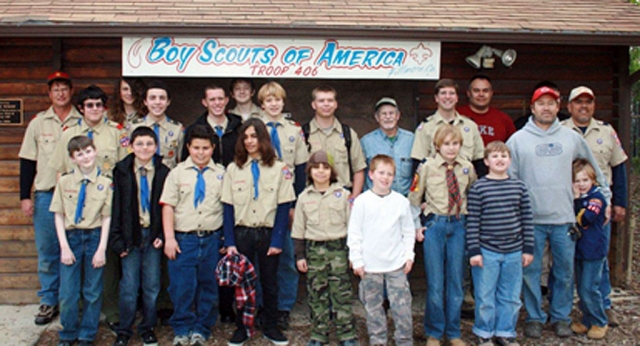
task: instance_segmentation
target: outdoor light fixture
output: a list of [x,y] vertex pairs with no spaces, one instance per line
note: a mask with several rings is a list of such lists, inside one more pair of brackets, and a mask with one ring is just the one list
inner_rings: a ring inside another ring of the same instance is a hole
[[501,58],[502,63],[505,67],[509,67],[513,65],[517,57],[517,52],[513,49],[509,49],[504,51],[493,48],[489,46],[484,45],[474,54],[467,57],[466,60],[471,66],[477,69],[483,68],[490,69],[494,68],[495,57],[493,58],[494,55]]

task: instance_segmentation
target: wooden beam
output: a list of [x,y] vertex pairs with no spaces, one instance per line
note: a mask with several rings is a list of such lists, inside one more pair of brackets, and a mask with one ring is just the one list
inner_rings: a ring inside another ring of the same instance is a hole
[[[629,152],[631,141],[631,115],[630,111],[631,97],[631,87],[629,75],[629,48],[625,46],[615,48],[614,53],[613,80],[615,90],[617,85],[618,102],[617,106],[619,125],[617,129],[624,148]],[[631,272],[633,264],[631,256],[633,253],[633,228],[628,227],[631,213],[628,212],[625,220],[612,225],[610,249],[609,257],[611,273],[611,280],[613,285],[627,284],[631,284]],[[631,165],[627,164],[626,167],[629,172]]]

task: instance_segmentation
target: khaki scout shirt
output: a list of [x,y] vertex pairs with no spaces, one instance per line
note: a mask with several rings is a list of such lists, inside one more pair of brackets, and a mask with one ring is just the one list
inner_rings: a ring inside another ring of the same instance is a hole
[[[184,128],[182,124],[166,116],[165,116],[158,122],[160,136],[158,144],[160,148],[160,153],[163,157],[163,163],[172,169],[177,165],[179,159],[180,151],[183,145],[184,137]],[[145,117],[135,120],[131,124],[131,134],[137,127],[144,126],[150,127],[153,131],[153,127],[156,122],[151,116],[145,116]]]
[[[449,123],[437,112],[419,125],[415,132],[415,137],[411,153],[411,157],[420,161],[426,158],[432,157],[436,152],[433,141],[436,130],[442,125]],[[481,159],[484,157],[484,145],[476,123],[468,117],[462,116],[457,111],[452,124],[461,130],[463,141],[459,155],[470,161]]]
[[220,199],[225,169],[222,165],[216,163],[211,159],[207,165],[208,169],[203,173],[206,189],[204,201],[195,207],[194,198],[199,166],[195,165],[189,156],[185,161],[177,165],[169,174],[166,180],[160,203],[174,207],[174,230],[182,232],[202,231],[219,230],[223,224],[223,207]]
[[592,118],[584,134],[579,127],[574,124],[571,118],[562,121],[563,125],[573,129],[585,139],[594,156],[599,167],[607,179],[610,186],[612,183],[612,168],[626,161],[628,158],[623,149],[616,132],[611,125],[607,124],[602,121],[598,120]]
[[140,168],[143,167],[147,170],[146,174],[148,183],[149,198],[151,198],[152,186],[153,179],[154,175],[154,171],[153,160],[142,167],[137,159],[134,159],[135,174],[138,188],[138,197],[139,213],[140,225],[147,229],[150,225],[150,210],[143,212],[141,201],[141,190],[140,185],[141,175]]
[[229,111],[229,113],[231,113],[239,116],[243,119],[241,120],[244,121],[250,118],[255,117],[259,117],[262,113],[262,109],[255,104],[253,102],[251,108],[249,115],[243,115],[237,106]]
[[96,164],[102,175],[111,178],[113,168],[117,162],[124,158],[128,154],[129,138],[122,126],[105,118],[104,121],[99,122],[94,128],[90,128],[84,120],[78,120],[77,126],[72,127],[63,133],[54,151],[50,166],[60,173],[66,173],[75,168],[68,152],[67,145],[72,138],[79,135],[88,135],[89,130],[93,130],[93,141],[97,151]]
[[278,120],[273,120],[265,115],[260,117],[267,126],[267,129],[270,134],[272,128],[267,125],[270,122],[274,122],[278,124],[276,127],[280,144],[282,155],[281,161],[285,163],[293,173],[296,166],[307,162],[309,154],[308,149],[304,140],[304,135],[300,126],[295,121],[287,119],[281,116]]
[[[409,195],[409,199],[412,205],[420,206],[423,195],[427,205],[424,211],[424,215],[428,215],[432,213],[439,215],[449,215],[448,206],[448,198],[449,194],[446,179],[446,174],[447,168],[444,160],[440,154],[436,154],[434,158],[429,159],[420,165],[417,171],[417,175],[414,179]],[[471,184],[477,180],[477,177],[471,162],[458,156],[455,161],[456,162],[454,170],[457,179],[462,200],[460,208],[460,214],[467,214],[467,194]],[[455,214],[455,210],[453,210],[451,215]]]
[[[342,126],[338,119],[334,119],[334,123],[331,131],[328,136],[319,126],[314,117],[310,123],[310,128],[308,142],[311,147],[311,154],[322,149],[332,156],[334,160],[334,168],[337,173],[338,182],[347,187],[352,187],[347,151],[342,130]],[[366,162],[357,133],[350,127],[351,133],[351,149],[350,147],[352,172],[356,173],[366,168]]]
[[[111,216],[112,190],[113,192],[112,180],[101,174],[100,175],[96,167],[86,178],[82,173],[77,165],[71,173],[63,175],[59,180],[56,186],[50,207],[50,211],[56,213],[64,214],[64,224],[66,230],[77,229],[94,229],[102,226],[102,218]],[[75,217],[77,204],[82,183],[84,179],[90,180],[86,187],[85,203],[82,212],[82,217],[79,223],[75,225]]]
[[234,206],[235,225],[255,228],[260,227],[274,227],[277,205],[295,201],[295,195],[292,184],[292,172],[283,162],[275,161],[272,167],[265,166],[260,160],[259,194],[258,198],[254,199],[253,175],[251,169],[251,161],[250,157],[240,169],[235,162],[229,163],[223,184],[222,195],[222,202]]
[[347,236],[347,227],[350,214],[349,191],[345,189],[338,183],[334,183],[323,193],[315,189],[313,185],[308,186],[298,197],[295,210],[295,215],[292,230],[291,237],[297,239],[303,239],[319,241],[326,241],[344,238]]
[[30,122],[25,133],[19,154],[19,158],[36,161],[35,190],[48,190],[53,189],[56,184],[56,170],[50,167],[49,161],[63,132],[69,128],[76,125],[79,119],[82,119],[82,115],[73,107],[63,122],[54,112],[53,107],[51,107],[45,111],[38,113]]

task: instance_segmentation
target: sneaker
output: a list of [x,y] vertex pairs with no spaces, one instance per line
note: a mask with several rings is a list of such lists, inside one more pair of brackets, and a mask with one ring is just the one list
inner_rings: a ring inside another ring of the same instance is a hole
[[155,334],[152,330],[149,330],[143,333],[142,332],[141,338],[143,341],[144,345],[149,346],[154,346],[158,345],[158,340]]
[[60,340],[57,346],[72,346],[75,342],[75,340]]
[[38,313],[35,316],[35,325],[43,325],[48,324],[59,314],[59,310],[58,306],[40,305]]
[[462,339],[458,338],[454,338],[454,339],[449,340],[450,345],[453,346],[467,346],[467,345]]
[[490,338],[485,338],[479,337],[477,343],[478,346],[495,346],[493,342]]
[[307,342],[306,346],[321,346],[324,344],[322,343],[321,342],[317,340],[312,339]]
[[606,325],[602,327],[594,325],[592,325],[587,334],[588,339],[593,339],[598,340],[603,339],[606,335],[608,329],[608,325]]
[[618,327],[620,324],[620,322],[617,316],[617,313],[614,312],[613,309],[607,309],[605,310],[608,321],[608,326],[614,328]]
[[113,346],[127,346],[129,342],[130,338],[130,336],[123,334],[118,334],[116,339],[114,343],[113,342]]
[[205,346],[206,342],[206,338],[202,335],[198,333],[193,333],[190,338],[190,345],[193,346]]
[[426,344],[426,346],[441,346],[441,344],[439,340],[432,337],[428,337]]
[[120,322],[107,322],[107,324],[112,335],[118,335],[119,323]]
[[552,324],[553,329],[557,337],[561,338],[565,338],[573,335],[573,331],[571,330],[570,325],[568,322],[563,321],[559,321]]
[[538,322],[529,322],[525,324],[524,332],[525,336],[529,338],[533,338],[537,339],[542,337],[543,325],[542,323]]
[[174,336],[173,342],[173,346],[188,346],[190,345],[190,341],[188,336],[182,335],[176,335],[178,336]]
[[574,333],[579,334],[586,334],[589,330],[590,329],[580,322],[573,322],[570,326],[571,329]]
[[360,346],[360,344],[357,339],[353,338],[355,339],[344,340],[339,342],[339,346]]
[[268,340],[275,345],[288,345],[289,343],[288,339],[284,336],[280,330],[276,328],[272,328],[263,332],[263,336]]
[[282,330],[288,330],[289,328],[289,318],[290,312],[288,311],[279,311],[278,314],[277,323],[277,327],[281,329]]
[[516,340],[516,338],[512,337],[496,337],[495,341],[498,346],[520,346],[520,345]]
[[248,340],[248,337],[246,332],[244,328],[236,328],[231,338],[226,345],[231,346],[241,346],[245,343],[244,342]]

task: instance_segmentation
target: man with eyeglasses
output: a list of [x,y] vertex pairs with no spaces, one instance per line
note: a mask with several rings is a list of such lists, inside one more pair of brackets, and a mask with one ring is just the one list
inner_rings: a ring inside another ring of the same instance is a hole
[[[413,176],[411,153],[414,137],[412,132],[399,128],[398,124],[401,114],[395,99],[388,97],[384,97],[376,102],[374,117],[380,127],[365,135],[361,140],[361,144],[368,167],[372,158],[379,154],[383,154],[393,157],[396,165],[396,175],[392,184],[392,189],[407,197]],[[365,173],[365,190],[372,188],[372,183],[367,173]]]
[[[49,160],[54,149],[63,132],[68,128],[75,125],[82,116],[72,104],[73,87],[69,74],[59,71],[48,75],[48,95],[51,102],[51,106],[33,117],[26,130],[19,154],[20,160],[20,192],[21,208],[24,215],[33,218],[36,246],[38,254],[38,275],[41,287],[38,293],[40,300],[40,307],[35,319],[37,325],[48,324],[59,313],[58,304],[60,252],[58,240],[54,223],[54,214],[49,209],[56,180],[56,171],[49,166]],[[31,194],[32,186],[35,190],[33,200]]]
[[[624,220],[626,214],[627,198],[627,179],[625,163],[628,158],[613,127],[609,124],[593,118],[596,107],[596,98],[594,92],[586,86],[579,86],[572,90],[569,97],[568,108],[571,118],[563,121],[563,125],[572,129],[584,138],[594,155],[599,167],[604,174],[613,193],[612,204],[612,221],[617,222]],[[602,269],[602,279],[599,288],[605,310],[607,314],[609,327],[617,327],[619,322],[612,309],[612,303],[609,297],[611,290],[608,262],[605,258],[605,264]],[[611,222],[604,226],[608,243],[610,239]]]

